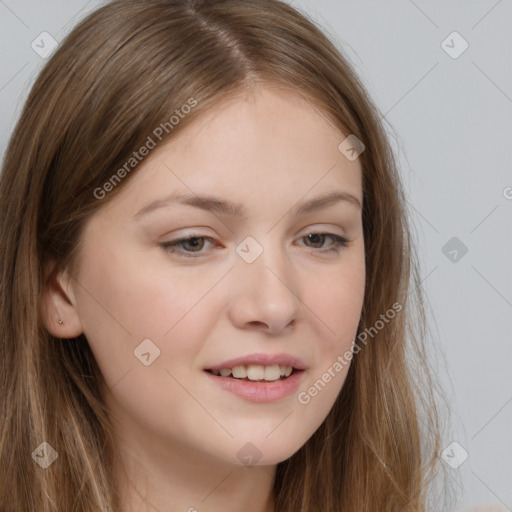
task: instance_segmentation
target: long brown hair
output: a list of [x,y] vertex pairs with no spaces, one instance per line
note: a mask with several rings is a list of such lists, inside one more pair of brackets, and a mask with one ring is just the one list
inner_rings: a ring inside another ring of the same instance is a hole
[[[361,156],[364,200],[363,221],[366,256],[366,292],[358,333],[373,333],[354,357],[343,387],[330,413],[317,431],[292,457],[278,464],[274,490],[276,512],[389,512],[426,510],[427,494],[436,471],[439,448],[439,423],[425,347],[425,318],[418,268],[398,169],[379,113],[346,58],[306,16],[279,0],[116,0],[94,11],[67,36],[35,81],[7,149],[0,178],[0,242],[2,246],[0,306],[0,401],[3,413],[0,434],[0,505],[4,511],[118,511],[119,497],[111,478],[114,458],[112,426],[100,390],[102,376],[83,334],[72,341],[55,338],[43,327],[39,306],[46,268],[51,262],[72,272],[79,252],[82,227],[91,215],[119,193],[137,169],[125,167],[135,150],[148,143],[148,136],[161,145],[218,102],[241,93],[256,84],[272,84],[296,90],[345,134],[354,134],[366,146]],[[58,454],[57,462],[42,470],[30,454],[45,440]],[[395,304],[402,310],[380,330],[374,324]],[[185,105],[193,98],[194,104],[176,123],[168,122]],[[126,173],[100,197],[113,176],[124,166]]]

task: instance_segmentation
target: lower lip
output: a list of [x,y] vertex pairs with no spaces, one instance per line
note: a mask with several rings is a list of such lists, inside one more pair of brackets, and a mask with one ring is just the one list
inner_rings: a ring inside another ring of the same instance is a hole
[[273,402],[286,397],[297,391],[301,381],[304,370],[296,371],[287,378],[283,380],[262,382],[237,380],[236,378],[218,376],[206,371],[204,372],[222,388],[240,396],[245,399],[254,402]]

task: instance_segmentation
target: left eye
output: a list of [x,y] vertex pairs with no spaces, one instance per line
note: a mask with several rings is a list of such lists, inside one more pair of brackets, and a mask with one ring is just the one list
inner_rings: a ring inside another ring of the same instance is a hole
[[[173,241],[165,242],[160,244],[163,249],[171,253],[180,253],[185,257],[197,257],[204,253],[202,250],[206,241],[213,243],[212,237],[192,236],[192,237],[184,238]],[[310,241],[310,243],[323,245],[323,242],[328,238],[334,241],[329,248],[317,250],[313,252],[329,253],[334,252],[338,253],[341,247],[346,247],[349,241],[345,238],[331,233],[309,233],[300,238]],[[314,247],[312,249],[318,249]]]

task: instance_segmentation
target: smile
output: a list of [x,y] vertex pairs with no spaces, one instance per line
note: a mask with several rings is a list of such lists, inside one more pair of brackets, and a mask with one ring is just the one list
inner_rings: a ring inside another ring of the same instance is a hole
[[[220,375],[220,371],[216,371],[217,375],[211,370],[204,370],[204,374],[216,385],[222,389],[251,402],[274,402],[288,397],[296,392],[303,378],[304,370],[300,370],[288,367],[286,367],[285,374],[288,373],[288,376],[283,376],[279,367],[279,378],[271,380],[263,379],[250,379],[251,375],[254,377],[261,377],[262,371],[266,373],[269,368],[273,375],[277,375],[277,370],[272,367],[260,367],[255,370],[251,370],[251,364],[247,369],[249,376],[244,378],[238,377]],[[245,367],[234,367],[233,372],[238,373],[237,368],[241,368],[245,371]],[[231,373],[233,370],[225,369]]]
[[274,381],[288,377],[293,373],[293,366],[277,365],[271,365],[267,366],[252,364],[250,365],[238,365],[232,368],[226,368],[218,370],[210,370],[215,376],[229,377],[254,381]]

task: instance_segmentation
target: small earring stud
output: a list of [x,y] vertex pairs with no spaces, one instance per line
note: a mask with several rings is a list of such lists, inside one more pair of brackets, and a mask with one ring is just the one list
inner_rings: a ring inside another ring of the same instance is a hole
[[62,325],[63,324],[63,320],[61,320],[60,317],[58,321],[59,325]]

